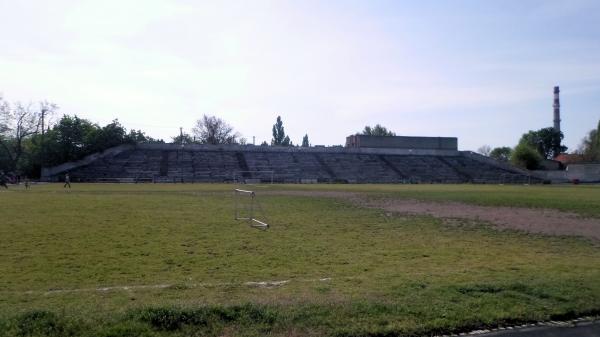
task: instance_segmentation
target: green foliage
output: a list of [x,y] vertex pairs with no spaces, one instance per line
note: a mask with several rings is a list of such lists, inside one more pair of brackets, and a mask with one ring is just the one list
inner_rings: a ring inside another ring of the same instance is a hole
[[357,134],[363,135],[374,136],[396,136],[396,134],[390,130],[389,131],[386,127],[379,125],[381,124],[377,124],[373,127],[367,126],[366,125],[362,132]]
[[145,134],[144,132],[140,130],[136,130],[132,129],[127,136],[128,141],[132,142],[133,143],[163,143],[165,142],[161,139],[156,139]]
[[109,148],[130,142],[127,136],[125,128],[116,120],[113,120],[112,122],[102,127],[95,126],[88,134],[84,136],[83,143],[84,141],[84,147],[88,153],[92,153],[102,151]]
[[512,153],[512,148],[508,147],[497,147],[492,150],[489,154],[490,157],[499,161],[507,162],[510,158]]
[[190,144],[197,143],[193,137],[187,133],[183,133],[181,136],[181,134],[174,137],[172,137],[172,143],[177,144]]
[[273,137],[271,141],[271,145],[274,146],[293,146],[289,136],[285,134],[285,132],[282,120],[280,116],[278,116],[276,122],[273,126],[272,129],[272,133]]
[[593,162],[600,161],[600,119],[598,123],[597,129],[591,130],[588,134],[583,140],[578,151],[583,157],[583,160]]
[[153,337],[158,336],[149,325],[142,322],[131,320],[127,317],[122,320],[124,321],[107,324],[98,325],[93,329],[89,327],[81,327],[79,331],[82,332],[87,332],[90,330],[94,330],[98,331],[97,336],[100,337]]
[[309,147],[310,145],[309,141],[308,136],[306,133],[302,140],[302,145],[300,146],[305,147]]
[[128,134],[124,128],[117,119],[102,127],[87,120],[74,116],[64,115],[52,128],[48,128],[44,135],[39,132],[31,132],[20,138],[8,134],[0,135],[0,169],[7,171],[14,171],[19,174],[30,177],[37,177],[40,173],[41,166],[52,166],[80,159],[87,155],[107,149],[114,146],[131,143],[162,142],[146,135],[140,130],[131,130]]
[[564,136],[561,131],[556,131],[552,126],[535,131],[530,131],[522,136],[518,144],[524,144],[536,150],[543,158],[552,159],[561,153],[565,152],[567,150],[566,146],[560,145]]
[[14,146],[14,140],[10,138],[5,137],[0,134],[0,170],[6,171],[10,171],[14,169],[14,159],[11,150]]
[[534,148],[530,146],[526,143],[521,143],[516,146],[511,155],[510,161],[511,161],[513,165],[526,169],[533,170],[538,168],[543,158],[538,151]]
[[147,322],[154,328],[160,330],[172,331],[180,329],[184,326],[206,327],[210,325],[215,326],[221,326],[226,324],[245,325],[259,325],[272,326],[277,319],[277,315],[276,311],[263,306],[259,306],[251,303],[246,303],[248,304],[225,307],[220,306],[202,307],[196,309],[170,308],[161,307],[145,309],[134,315],[142,321]]
[[[37,145],[36,150],[40,152],[39,157],[43,155],[44,165],[47,166],[57,165],[66,162],[80,159],[87,155],[104,150],[119,145],[134,142],[127,135],[124,127],[116,120],[103,127],[101,127],[77,116],[64,115],[54,127],[46,133],[43,139],[41,135],[37,135],[32,142]],[[139,137],[139,133],[135,134]]]
[[47,311],[35,310],[24,313],[19,316],[16,323],[18,336],[63,336],[65,333],[65,324],[55,313]]

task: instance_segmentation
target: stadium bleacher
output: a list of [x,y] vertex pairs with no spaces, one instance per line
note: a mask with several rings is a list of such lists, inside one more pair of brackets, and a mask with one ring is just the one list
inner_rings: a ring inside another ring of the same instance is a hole
[[[414,154],[368,153],[339,150],[332,151],[325,148],[319,151],[311,150],[278,149],[255,147],[246,150],[242,147],[229,148],[188,148],[175,145],[163,144],[159,147],[143,146],[132,146],[120,151],[110,151],[91,160],[65,167],[61,173],[68,171],[74,181],[97,182],[106,181],[117,182],[228,182],[239,180],[288,183],[315,182],[346,183],[529,183],[537,181],[525,172],[507,165],[496,165],[488,160],[479,160],[475,154],[456,151],[442,155],[430,154]],[[51,180],[60,176],[61,170],[54,170],[52,176],[45,177]]]

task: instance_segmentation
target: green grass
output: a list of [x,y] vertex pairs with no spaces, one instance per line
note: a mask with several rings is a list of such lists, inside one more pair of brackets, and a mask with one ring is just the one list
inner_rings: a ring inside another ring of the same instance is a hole
[[[295,196],[261,195],[260,191],[294,189],[342,190],[428,200],[452,200],[479,204],[554,208],[591,216],[600,216],[600,188],[583,186],[364,185],[265,186],[255,187],[273,228],[263,232],[233,221],[232,185],[77,185],[70,192],[57,185],[34,186],[33,190],[0,192],[0,336],[164,336],[229,335],[252,336],[275,335],[352,336],[427,335],[433,332],[463,331],[476,327],[600,313],[600,250],[597,243],[575,238],[551,237],[495,230],[483,224],[466,223],[449,225],[430,217],[390,216],[376,209],[359,208],[341,200]],[[248,286],[245,282],[290,280],[279,287]],[[98,287],[168,285],[164,287],[92,290]]]

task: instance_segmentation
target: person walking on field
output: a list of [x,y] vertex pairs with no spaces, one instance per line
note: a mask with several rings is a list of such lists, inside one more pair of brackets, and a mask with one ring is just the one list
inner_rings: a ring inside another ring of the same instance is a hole
[[68,172],[65,176],[65,183],[63,187],[64,188],[69,187],[69,189],[71,189],[70,178],[70,176]]

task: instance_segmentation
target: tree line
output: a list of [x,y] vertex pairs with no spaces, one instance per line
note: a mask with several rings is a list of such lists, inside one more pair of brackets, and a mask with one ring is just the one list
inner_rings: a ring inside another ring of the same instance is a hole
[[[209,144],[213,145],[226,144],[232,144],[247,145],[247,139],[241,136],[239,132],[236,132],[232,126],[222,119],[215,116],[204,115],[201,119],[197,120],[195,126],[191,129],[191,133],[181,131],[179,135],[172,137],[172,142],[178,144],[184,145],[189,144]],[[295,146],[290,138],[286,133],[281,116],[278,116],[275,123],[272,127],[272,138],[270,144],[272,146]],[[306,133],[302,138],[301,147],[310,147],[308,136]],[[260,146],[267,146],[269,145],[265,140]]]
[[510,162],[516,166],[528,169],[537,169],[543,159],[552,159],[561,153],[563,153],[567,150],[566,146],[562,145],[563,136],[562,132],[556,130],[552,127],[547,127],[535,131],[531,130],[522,135],[517,145],[513,148],[504,146],[492,149],[485,145],[478,149],[478,152],[485,155],[500,161]]
[[[522,135],[517,145],[513,148],[507,146],[492,148],[486,145],[479,148],[477,152],[500,161],[510,162],[514,165],[522,168],[531,169],[538,169],[544,159],[554,159],[560,154],[566,152],[568,148],[561,143],[564,137],[562,132],[556,130],[552,127],[547,127],[535,131],[531,130]],[[588,162],[600,161],[600,120],[596,129],[590,130],[586,136],[582,141],[578,149],[573,152],[580,157],[581,161]]]
[[[103,151],[112,147],[125,144],[150,143],[164,143],[163,139],[154,139],[141,130],[132,129],[128,131],[117,119],[103,126],[78,116],[65,114],[57,119],[58,105],[46,101],[35,104],[25,104],[21,102],[10,103],[0,96],[0,171],[23,177],[40,177],[41,168],[78,160],[90,154]],[[226,122],[215,116],[203,115],[194,125],[190,133],[181,131],[179,135],[172,137],[172,142],[179,144],[237,144],[244,145],[248,142]],[[279,115],[272,127],[271,146],[294,146],[288,134],[286,134],[282,119]],[[304,134],[300,147],[310,147],[308,134]],[[265,141],[262,145],[269,146]]]
[[[123,144],[150,143],[164,143],[163,139],[154,139],[141,130],[128,130],[116,119],[106,125],[102,126],[74,115],[63,115],[56,121],[58,105],[45,101],[37,104],[9,103],[0,96],[0,171],[31,177],[39,177],[41,168],[78,160],[90,154]],[[510,162],[517,166],[529,169],[537,169],[544,158],[551,160],[568,149],[562,144],[563,134],[549,127],[523,134],[517,146],[492,148],[488,146],[481,147],[478,152],[497,160]],[[188,132],[183,132],[171,138],[172,142],[183,145],[190,144],[247,144],[247,139],[243,137],[227,122],[215,116],[203,115]],[[600,161],[600,120],[596,129],[590,131],[576,152],[584,161]],[[260,146],[311,146],[307,133],[304,135],[300,145],[294,145],[286,131],[281,116],[277,117],[271,129],[272,137],[270,144],[265,141]],[[378,136],[393,136],[397,134],[377,123],[374,127],[368,126],[355,134]]]
[[128,132],[116,119],[104,127],[76,116],[64,115],[57,121],[53,121],[58,108],[55,104],[44,102],[38,104],[8,103],[0,97],[0,171],[13,173],[20,176],[39,177],[42,166],[53,166],[66,162],[80,159],[90,154],[101,151],[117,145],[160,141],[148,136],[140,130],[132,130]]

